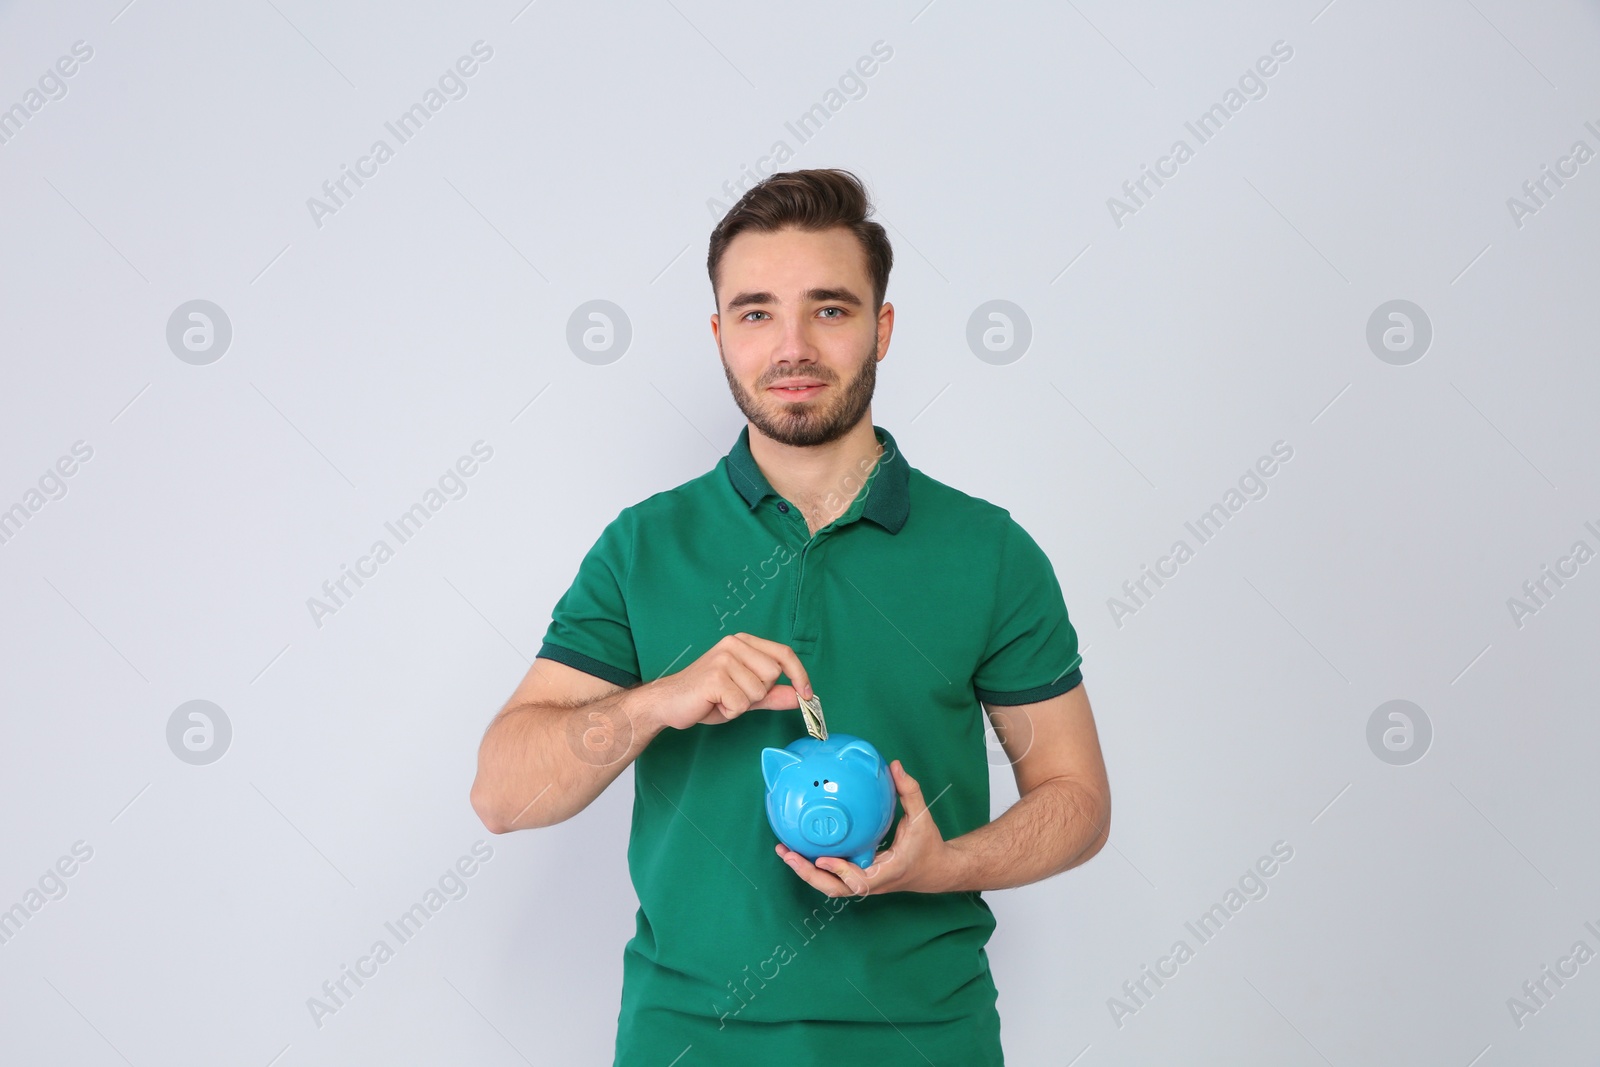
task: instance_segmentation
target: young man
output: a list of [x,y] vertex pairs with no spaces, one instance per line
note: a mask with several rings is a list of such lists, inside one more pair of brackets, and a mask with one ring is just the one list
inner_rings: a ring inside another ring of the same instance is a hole
[[[470,801],[493,833],[550,825],[576,815],[632,762],[636,795],[627,860],[640,905],[627,948],[614,1063],[631,1067],[877,1063],[973,1067],[1002,1064],[997,996],[984,949],[995,921],[980,892],[1035,882],[1087,861],[1107,840],[1110,795],[1072,627],[1049,558],[1004,509],[946,486],[909,465],[890,434],[870,421],[876,366],[888,351],[895,309],[883,301],[893,254],[858,179],[842,170],[779,172],[748,191],[713,231],[707,263],[717,309],[710,322],[733,398],[749,423],[712,471],[625,509],[606,527],[558,604],[535,663],[484,735]],[[799,699],[824,693],[828,729],[868,739],[888,759],[900,809],[886,847],[865,870],[841,858],[811,862],[776,842],[765,815],[760,753],[805,735]],[[1021,799],[992,823],[982,704],[994,721]]]

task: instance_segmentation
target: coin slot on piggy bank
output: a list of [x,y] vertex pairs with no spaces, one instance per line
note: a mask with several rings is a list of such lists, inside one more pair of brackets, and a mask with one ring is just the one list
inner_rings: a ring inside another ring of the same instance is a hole
[[824,741],[808,735],[783,748],[765,748],[762,752],[762,772],[767,787],[766,808],[769,823],[781,843],[813,862],[824,856],[845,858],[864,869],[871,865],[877,847],[886,834],[893,817],[895,790],[886,762],[869,742],[846,734],[835,734]]

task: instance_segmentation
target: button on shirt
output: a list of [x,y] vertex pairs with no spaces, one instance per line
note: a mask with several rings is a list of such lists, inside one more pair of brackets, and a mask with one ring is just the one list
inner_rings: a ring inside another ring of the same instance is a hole
[[[749,451],[749,427],[708,473],[624,509],[603,531],[556,607],[539,654],[627,688],[682,669],[727,635],[742,631],[793,647],[825,705],[829,731],[862,737],[917,778],[937,827],[947,841],[990,821],[989,763],[981,704],[1012,705],[1042,701],[1081,684],[1078,641],[1049,558],[1005,509],[947,486],[910,466],[886,429],[873,427],[883,452],[867,474],[839,486],[848,510],[812,535],[800,511],[774,492]],[[636,758],[628,864],[639,903],[634,937],[626,944],[615,1065],[692,1067],[751,1063],[782,1067],[854,1061],[969,1067],[1001,1064],[997,994],[984,949],[995,919],[978,892],[829,898],[803,881],[779,858],[765,812],[760,752],[806,735],[801,712],[755,709],[728,723],[662,731]]]

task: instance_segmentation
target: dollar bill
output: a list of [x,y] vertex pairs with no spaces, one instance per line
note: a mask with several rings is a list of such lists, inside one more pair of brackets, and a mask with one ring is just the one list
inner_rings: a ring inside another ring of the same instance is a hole
[[808,733],[814,738],[824,741],[828,740],[828,732],[819,697],[814,695],[808,702],[805,698],[800,698],[800,707],[802,711]]

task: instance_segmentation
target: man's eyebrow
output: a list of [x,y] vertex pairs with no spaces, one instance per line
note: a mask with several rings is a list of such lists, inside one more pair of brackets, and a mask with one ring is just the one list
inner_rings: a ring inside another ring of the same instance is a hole
[[816,288],[806,292],[806,299],[813,301],[829,301],[849,304],[858,307],[864,302],[851,291],[843,288],[832,289],[826,288]]
[[[865,303],[855,294],[846,288],[814,288],[803,294],[806,301],[831,301],[859,307]],[[773,304],[781,302],[770,291],[739,293],[728,301],[727,308],[730,312],[741,307],[758,304]]]
[[746,292],[738,294],[729,300],[727,307],[730,311],[740,307],[755,304],[776,303],[776,299],[772,293],[763,291],[764,292]]

